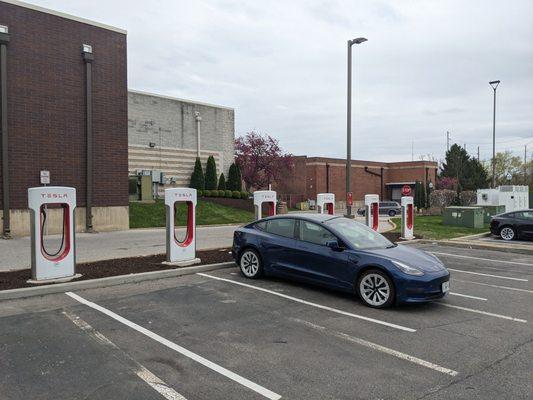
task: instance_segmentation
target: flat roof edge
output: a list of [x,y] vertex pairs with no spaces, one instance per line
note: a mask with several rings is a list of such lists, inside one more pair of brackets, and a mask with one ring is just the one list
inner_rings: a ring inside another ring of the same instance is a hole
[[178,101],[192,104],[196,104],[206,106],[217,108],[230,110],[234,111],[233,107],[224,106],[220,105],[203,102],[186,99],[165,95],[159,94],[143,91],[131,89],[128,89],[128,93],[138,94],[143,95],[161,98],[164,99]]
[[69,14],[50,9],[36,5],[17,0],[0,0],[2,2],[18,6],[40,12],[79,22],[108,30],[127,35],[127,31],[123,29],[112,26]]

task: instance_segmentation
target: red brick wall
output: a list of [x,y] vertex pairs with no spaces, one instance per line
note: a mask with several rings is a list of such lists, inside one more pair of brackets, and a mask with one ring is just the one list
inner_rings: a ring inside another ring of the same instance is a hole
[[[418,181],[425,182],[426,170],[428,171],[428,179],[435,183],[436,179],[437,163],[420,161],[396,163],[384,163],[356,160],[352,160],[351,189],[354,194],[354,200],[362,200],[365,194],[375,193],[385,200],[390,196],[385,183],[397,182]],[[339,159],[323,158],[315,157],[309,158],[303,156],[297,157],[298,167],[293,172],[283,179],[284,184],[276,186],[279,194],[292,193],[302,193],[305,198],[315,199],[317,194],[328,191],[334,193],[338,200],[344,200],[346,196],[345,186],[346,178],[345,160]],[[365,166],[372,173],[381,174],[383,167],[383,193],[381,189],[381,178],[366,171]],[[327,168],[329,164],[329,189],[327,185],[328,179],[326,179]],[[306,182],[303,188],[302,182]]]
[[[39,186],[39,170],[50,170],[52,185],[71,186],[76,188],[78,206],[85,206],[86,165],[85,122],[85,68],[81,53],[82,43],[92,44],[94,56],[93,69],[94,206],[119,206],[128,204],[128,191],[127,84],[126,35],[121,33],[86,24],[18,6],[0,2],[0,24],[8,26],[11,40],[8,46],[8,111],[10,190],[11,209],[27,208],[27,187]],[[0,207],[2,197],[0,184]]]

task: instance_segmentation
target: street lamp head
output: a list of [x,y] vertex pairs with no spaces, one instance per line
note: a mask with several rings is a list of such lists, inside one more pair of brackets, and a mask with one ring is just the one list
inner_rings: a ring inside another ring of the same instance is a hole
[[494,90],[496,90],[496,89],[500,83],[500,80],[496,80],[494,81],[490,81],[489,83]]
[[366,41],[367,41],[367,39],[363,37],[359,37],[361,38],[356,38],[352,40],[351,39],[351,44],[360,44]]

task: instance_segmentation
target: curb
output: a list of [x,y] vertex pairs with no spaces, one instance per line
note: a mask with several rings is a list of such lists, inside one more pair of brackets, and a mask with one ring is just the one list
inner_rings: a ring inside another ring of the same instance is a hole
[[485,232],[483,233],[476,234],[470,235],[462,236],[450,239],[452,241],[457,241],[473,239],[477,238],[486,237],[490,236],[492,234],[489,232]]
[[462,241],[442,240],[438,240],[421,239],[416,243],[427,244],[436,244],[444,246],[463,248],[472,249],[487,250],[491,250],[504,252],[528,255],[533,255],[533,248],[519,247],[512,247],[499,245]]
[[35,287],[12,289],[0,291],[0,300],[7,300],[61,293],[69,291],[108,287],[117,285],[169,278],[226,268],[234,266],[234,261],[221,263],[212,264],[157,271],[153,271],[134,274],[122,275],[76,282],[62,283]]

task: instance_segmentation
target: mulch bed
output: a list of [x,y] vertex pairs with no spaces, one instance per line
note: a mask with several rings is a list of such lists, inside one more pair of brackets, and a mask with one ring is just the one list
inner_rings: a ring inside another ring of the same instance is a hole
[[[163,270],[174,269],[178,267],[162,264],[166,259],[165,254],[151,256],[135,257],[108,260],[86,263],[81,263],[76,265],[76,273],[83,274],[80,278],[72,280],[71,282],[137,273]],[[27,269],[5,272],[0,272],[0,290],[4,290],[27,287],[43,286],[27,283],[27,280],[31,279],[31,269]],[[197,251],[196,256],[201,259],[201,263],[195,265],[212,264],[233,261],[229,248],[222,249]]]

